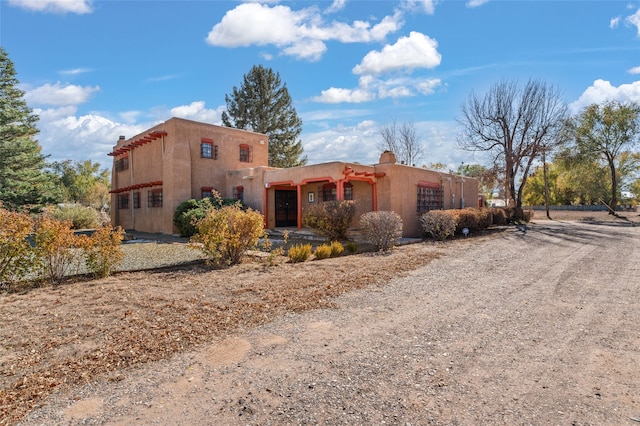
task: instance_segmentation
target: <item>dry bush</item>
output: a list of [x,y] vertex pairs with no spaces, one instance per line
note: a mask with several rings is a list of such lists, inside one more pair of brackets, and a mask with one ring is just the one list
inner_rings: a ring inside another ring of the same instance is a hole
[[336,257],[341,255],[344,251],[344,246],[338,241],[333,241],[330,246],[331,248],[331,257]]
[[360,225],[365,239],[375,247],[379,251],[387,251],[393,248],[402,236],[403,223],[401,218],[397,213],[390,211],[378,211],[376,212],[368,212],[361,216],[360,221]]
[[64,277],[78,271],[83,259],[83,251],[78,249],[86,246],[88,237],[84,235],[75,235],[73,230],[71,221],[58,221],[45,213],[38,218],[35,223],[33,236],[35,245],[36,262],[40,269],[42,277],[54,284],[58,284],[62,281]]
[[500,207],[492,207],[490,209],[492,216],[492,224],[495,225],[506,225],[507,223],[507,215],[504,208]]
[[317,247],[313,253],[316,259],[318,260],[325,259],[331,257],[332,250],[330,245],[328,244],[322,244]]
[[430,236],[435,239],[442,241],[454,235],[456,228],[456,219],[454,215],[451,211],[441,210],[433,210],[422,215],[421,220],[422,228],[426,235]]
[[0,205],[0,288],[5,287],[9,288],[11,284],[24,278],[29,272],[33,263],[34,257],[34,253],[32,248],[27,239],[33,228],[33,221],[28,215],[21,213],[13,212],[3,209]]
[[209,257],[209,261],[217,265],[233,265],[239,263],[248,250],[257,246],[260,238],[264,233],[263,216],[258,212],[251,209],[243,210],[236,205],[209,210],[204,218],[198,222],[198,233],[191,238],[191,246],[201,250],[205,255]]
[[289,248],[287,254],[290,260],[295,263],[299,262],[303,262],[307,260],[311,256],[312,248],[311,244],[298,244]]
[[121,248],[121,243],[124,237],[125,232],[121,227],[113,228],[105,226],[96,230],[91,236],[83,248],[85,252],[86,259],[85,259],[88,270],[96,277],[101,278],[109,276],[115,269],[117,265],[121,263],[124,258],[124,253]]
[[327,237],[330,241],[345,240],[347,231],[351,225],[355,216],[356,211],[355,202],[347,200],[338,200],[319,203],[308,208],[303,217],[303,224],[318,231]]
[[93,229],[99,225],[100,219],[98,211],[92,207],[88,207],[80,205],[70,205],[72,206],[57,207],[51,214],[54,219],[62,222],[71,221],[73,229]]

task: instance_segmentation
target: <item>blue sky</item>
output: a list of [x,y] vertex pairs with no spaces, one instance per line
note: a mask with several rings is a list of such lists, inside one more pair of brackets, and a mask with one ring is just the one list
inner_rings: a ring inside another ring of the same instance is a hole
[[412,122],[426,149],[419,165],[440,162],[454,169],[461,163],[487,163],[481,155],[458,150],[456,140],[460,108],[472,91],[481,95],[493,84],[504,79],[526,82],[530,77],[558,87],[574,113],[589,104],[606,100],[640,101],[640,1],[401,0],[397,1],[363,1],[355,0],[278,2],[196,1],[0,0],[0,42],[14,63],[29,105],[40,117],[38,138],[49,160],[92,160],[110,168],[112,158],[107,156],[120,135],[130,137],[173,116],[219,124],[226,97],[253,65],[263,65],[279,72],[303,121],[302,142],[310,164],[338,160],[370,164],[378,162],[381,126]]

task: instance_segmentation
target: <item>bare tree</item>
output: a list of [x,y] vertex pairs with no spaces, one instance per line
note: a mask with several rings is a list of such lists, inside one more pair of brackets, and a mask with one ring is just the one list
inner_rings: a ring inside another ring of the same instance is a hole
[[506,197],[510,205],[521,208],[523,189],[532,166],[543,150],[556,145],[559,141],[558,134],[561,130],[567,113],[567,107],[558,90],[540,81],[530,80],[522,87],[515,82],[502,81],[492,86],[487,94],[482,99],[472,93],[462,108],[462,118],[458,120],[462,126],[462,133],[457,137],[460,148],[472,151],[483,151],[491,154],[494,167],[500,172],[504,185]]
[[391,125],[381,128],[380,133],[382,140],[378,146],[379,149],[392,151],[396,156],[396,158],[404,164],[411,165],[415,165],[418,160],[424,155],[424,147],[418,135],[415,127],[412,122],[404,123],[399,127],[395,120]]

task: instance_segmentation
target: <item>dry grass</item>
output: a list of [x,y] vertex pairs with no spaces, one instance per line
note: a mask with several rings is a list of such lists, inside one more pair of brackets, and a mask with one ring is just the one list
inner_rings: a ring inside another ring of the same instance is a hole
[[36,289],[27,292],[0,295],[0,342],[0,424],[13,424],[34,408],[42,404],[47,396],[58,389],[83,384],[96,379],[122,380],[125,369],[154,360],[165,359],[177,353],[268,321],[287,312],[332,306],[332,298],[348,291],[370,285],[378,285],[427,263],[441,252],[438,245],[426,243],[400,247],[388,255],[362,254],[296,264],[286,263],[282,257],[276,266],[267,267],[263,260],[254,259],[225,270],[212,270],[200,264],[152,272],[123,273],[104,279]]

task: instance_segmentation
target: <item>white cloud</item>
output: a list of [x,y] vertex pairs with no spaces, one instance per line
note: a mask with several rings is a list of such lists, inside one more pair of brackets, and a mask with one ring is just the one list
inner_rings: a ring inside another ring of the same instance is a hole
[[640,66],[636,66],[629,69],[628,72],[631,74],[640,74]]
[[418,68],[433,68],[439,65],[441,61],[441,56],[437,49],[437,42],[429,37],[421,33],[412,31],[408,37],[401,37],[394,45],[385,45],[381,51],[371,51],[363,58],[362,62],[353,68],[354,74],[379,74],[403,69],[412,70]]
[[222,106],[215,109],[206,109],[204,101],[195,101],[188,105],[175,107],[170,110],[170,115],[173,116],[207,123],[214,124],[219,124],[221,121],[221,115],[225,108]]
[[402,25],[402,15],[398,12],[392,16],[388,16],[373,26],[367,21],[355,21],[350,24],[334,21],[329,23],[325,22],[322,15],[316,7],[294,10],[287,6],[279,5],[272,6],[255,3],[243,3],[226,13],[222,20],[213,27],[206,38],[207,43],[214,46],[229,47],[274,45],[281,50],[282,54],[313,61],[318,60],[326,50],[325,42],[333,40],[345,43],[380,41],[390,33],[398,30]]
[[325,10],[325,13],[335,13],[340,11],[343,10],[345,6],[347,1],[345,0],[333,0],[332,4]]
[[620,20],[622,18],[618,17],[614,17],[616,18],[612,18],[610,21],[609,27],[612,29],[616,28],[619,26]]
[[92,87],[90,86],[81,86],[69,84],[63,84],[59,82],[52,84],[45,84],[34,89],[30,90],[26,90],[25,98],[30,105],[52,105],[56,106],[71,105],[78,105],[87,101],[92,94],[100,90],[99,86]]
[[632,15],[627,17],[625,21],[629,24],[633,25],[637,27],[637,34],[640,38],[640,9],[639,9]]
[[358,103],[370,101],[375,99],[375,94],[363,89],[354,89],[356,90],[332,87],[322,91],[321,96],[313,98],[315,101],[325,103],[341,103],[345,102],[352,103]]
[[570,109],[575,113],[592,104],[596,103],[598,104],[607,101],[632,102],[640,102],[640,81],[636,81],[629,84],[623,84],[618,87],[613,86],[609,81],[598,79],[589,87],[585,90],[578,100],[570,104]]
[[92,13],[92,0],[9,0],[9,4],[28,10],[49,13],[58,13],[63,14],[68,13],[83,14]]
[[468,2],[467,0],[466,6],[470,8],[478,7],[488,2],[490,0],[469,0]]
[[59,71],[59,74],[66,75],[73,75],[71,76],[87,73],[92,71],[91,69],[87,68],[74,68],[76,69],[65,70]]
[[428,14],[432,16],[435,12],[435,5],[440,1],[436,0],[403,0],[402,4],[404,8],[410,10],[414,10],[419,9]]
[[321,103],[358,103],[387,98],[400,98],[414,96],[418,94],[429,95],[435,93],[435,89],[441,85],[441,79],[404,78],[380,79],[370,76],[362,76],[359,81],[358,89],[332,88],[322,91],[320,96],[317,96],[311,99]]

